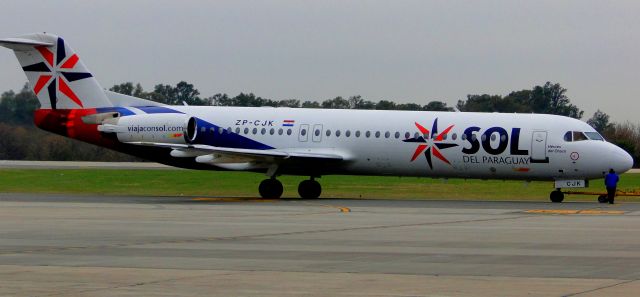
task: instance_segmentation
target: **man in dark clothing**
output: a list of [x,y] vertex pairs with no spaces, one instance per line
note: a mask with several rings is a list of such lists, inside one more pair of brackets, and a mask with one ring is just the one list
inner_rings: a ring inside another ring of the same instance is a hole
[[613,204],[616,191],[616,187],[619,180],[619,176],[617,175],[613,169],[610,169],[608,174],[606,175],[604,180],[608,195],[608,200],[610,204]]

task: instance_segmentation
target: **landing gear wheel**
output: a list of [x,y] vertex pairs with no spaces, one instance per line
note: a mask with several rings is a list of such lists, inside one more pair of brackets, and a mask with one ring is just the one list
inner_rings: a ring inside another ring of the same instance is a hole
[[317,181],[313,180],[305,180],[300,183],[298,188],[298,192],[301,198],[308,199],[314,199],[319,197],[321,193],[321,186]]
[[608,197],[605,195],[599,195],[598,198],[598,202],[601,203],[607,203],[608,201]]
[[283,187],[281,182],[276,179],[272,178],[270,179],[266,179],[261,182],[259,186],[259,193],[262,198],[271,199],[275,199],[280,198],[283,192]]
[[555,203],[559,203],[563,201],[564,199],[564,193],[563,193],[559,190],[555,190],[557,191],[552,191],[550,194],[550,200]]

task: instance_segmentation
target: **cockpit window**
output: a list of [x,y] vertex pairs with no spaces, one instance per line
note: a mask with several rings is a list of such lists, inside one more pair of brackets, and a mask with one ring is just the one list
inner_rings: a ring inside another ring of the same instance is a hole
[[584,132],[589,139],[594,140],[604,141],[603,137],[598,133],[596,132]]
[[573,131],[573,141],[579,141],[588,140],[587,136],[581,132],[577,131]]
[[599,133],[595,132],[587,132],[573,131],[569,131],[565,133],[563,138],[567,142],[577,141],[590,140],[604,141],[604,139]]

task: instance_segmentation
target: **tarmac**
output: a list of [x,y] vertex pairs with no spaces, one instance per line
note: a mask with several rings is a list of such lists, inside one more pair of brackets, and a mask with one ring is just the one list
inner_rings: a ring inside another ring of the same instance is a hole
[[640,204],[623,202],[610,206],[593,202],[567,202],[560,204],[541,202],[412,201],[328,199],[307,200],[297,199],[271,200],[225,197],[144,197],[78,196],[43,194],[0,194],[0,296],[639,296],[640,285]]

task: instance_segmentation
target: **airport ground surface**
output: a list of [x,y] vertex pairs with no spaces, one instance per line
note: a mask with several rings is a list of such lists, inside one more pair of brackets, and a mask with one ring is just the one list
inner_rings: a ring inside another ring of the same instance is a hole
[[640,288],[640,203],[605,205],[592,202],[573,202],[558,204],[543,202],[414,201],[326,199],[312,200],[268,200],[197,197],[125,197],[30,194],[0,194],[0,296],[356,296],[637,296]]

